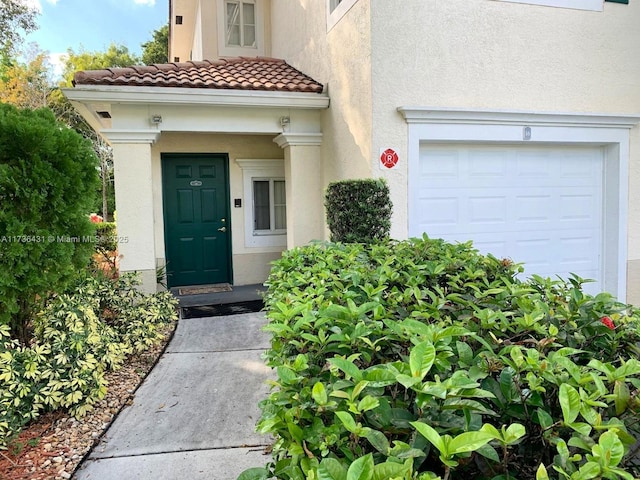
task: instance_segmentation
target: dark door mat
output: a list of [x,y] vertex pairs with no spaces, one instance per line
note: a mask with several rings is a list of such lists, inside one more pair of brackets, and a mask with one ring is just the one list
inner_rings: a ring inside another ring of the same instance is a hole
[[235,315],[240,314],[258,312],[264,308],[264,304],[262,300],[252,300],[254,301],[249,301],[226,304],[201,306],[185,307],[182,308],[182,318],[184,319],[210,317]]

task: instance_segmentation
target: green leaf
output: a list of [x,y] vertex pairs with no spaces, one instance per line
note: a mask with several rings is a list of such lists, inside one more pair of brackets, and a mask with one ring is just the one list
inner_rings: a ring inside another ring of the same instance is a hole
[[276,368],[276,372],[281,381],[285,384],[290,384],[294,383],[297,379],[297,375],[291,368],[284,366],[279,366]]
[[614,384],[614,389],[613,391],[615,398],[614,398],[616,414],[620,415],[626,410],[631,398],[629,388],[627,384],[624,380],[616,380]]
[[594,479],[600,477],[601,469],[598,463],[592,462],[588,462],[582,465],[578,471],[579,476],[576,477],[581,480],[587,480]]
[[398,478],[404,478],[409,468],[407,465],[403,464],[386,461],[386,462],[379,464],[375,465],[374,470],[374,480],[388,480]]
[[403,374],[398,374],[396,377],[396,381],[408,389],[412,387],[417,384],[421,383],[421,378],[417,377],[415,377]]
[[342,423],[349,432],[353,433],[357,430],[357,425],[353,417],[348,412],[342,411],[338,411],[334,413],[340,419]]
[[508,445],[514,444],[516,442],[520,439],[525,436],[526,432],[526,428],[522,425],[517,423],[513,423],[506,430],[504,437],[504,442]]
[[451,455],[473,451],[489,442],[494,438],[491,434],[481,431],[476,431],[472,432],[466,432],[456,436],[450,442],[448,446],[448,453]]
[[536,472],[536,480],[549,480],[549,478],[548,473],[544,464],[540,464]]
[[347,474],[347,480],[373,480],[374,474],[374,462],[372,454],[367,454],[366,456],[359,458],[352,463],[349,467]]
[[584,436],[588,436],[591,432],[592,428],[589,424],[581,422],[575,422],[568,424],[568,426],[577,432]]
[[624,455],[624,447],[617,434],[615,429],[605,432],[600,436],[598,444],[594,446],[592,450],[595,458],[596,457],[603,459],[603,464],[607,466],[616,466],[621,462]]
[[424,423],[420,422],[410,422],[411,425],[424,437],[432,444],[442,453],[444,452],[445,446],[442,438],[435,429],[428,425]]
[[459,362],[466,364],[467,366],[471,366],[473,359],[473,351],[467,343],[459,341],[456,341],[456,349],[458,353]]
[[324,386],[321,382],[317,382],[314,386],[312,390],[312,396],[315,402],[320,405],[326,405],[328,399],[326,390]]
[[267,480],[269,477],[269,472],[264,468],[251,468],[242,472],[237,478],[237,480]]
[[410,355],[410,359],[409,363],[412,376],[422,380],[429,371],[433,365],[436,357],[436,350],[433,344],[429,341],[425,341],[412,348]]
[[384,455],[389,455],[390,445],[388,440],[386,436],[380,431],[371,429],[364,435],[374,448]]
[[362,381],[362,373],[355,364],[351,361],[339,357],[335,357],[327,360],[339,369],[344,372],[347,377],[351,377],[355,381]]
[[541,427],[545,430],[549,428],[554,423],[553,419],[550,414],[546,411],[540,408],[539,407],[536,411],[538,419],[538,421]]
[[616,380],[622,379],[628,376],[634,376],[640,374],[640,361],[633,359],[629,359],[623,364],[614,371],[614,376]]
[[580,397],[577,390],[569,384],[564,383],[560,386],[559,393],[559,400],[561,407],[565,424],[570,424],[574,422],[578,415],[580,410]]
[[495,448],[490,445],[491,444],[486,444],[474,450],[479,454],[497,463],[501,461],[498,453]]
[[376,408],[381,404],[377,398],[367,395],[359,402],[357,408],[359,412],[365,412]]
[[318,470],[318,480],[347,480],[347,468],[341,463],[337,460],[333,458],[326,458],[321,461]]

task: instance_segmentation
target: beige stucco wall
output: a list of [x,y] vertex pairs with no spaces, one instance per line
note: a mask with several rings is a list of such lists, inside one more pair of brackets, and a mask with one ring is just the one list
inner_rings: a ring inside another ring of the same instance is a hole
[[[229,155],[229,169],[230,185],[232,253],[234,284],[241,285],[260,283],[266,280],[270,269],[270,262],[279,257],[284,247],[245,247],[245,231],[244,208],[251,208],[244,199],[242,170],[234,160],[239,159],[284,159],[283,150],[273,142],[273,137],[268,135],[238,135],[170,133],[162,134],[151,150],[152,161],[154,216],[154,233],[156,254],[160,265],[165,263],[164,227],[162,201],[162,186],[161,153],[225,153]],[[233,202],[234,198],[243,198],[243,207],[234,209]]]
[[272,38],[272,56],[285,59],[291,65],[324,84],[331,98],[331,108],[322,114],[322,126],[323,140],[321,151],[323,162],[323,185],[336,180],[371,176],[370,159],[371,153],[371,115],[372,101],[371,94],[369,1],[358,1],[332,30],[327,33],[326,2],[318,0],[278,0],[272,2],[271,10]]

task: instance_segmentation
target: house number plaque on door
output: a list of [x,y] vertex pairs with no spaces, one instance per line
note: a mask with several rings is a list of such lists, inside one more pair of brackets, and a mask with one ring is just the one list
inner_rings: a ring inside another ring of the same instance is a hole
[[190,185],[195,187],[200,186],[202,186],[202,181],[196,180],[190,182]]

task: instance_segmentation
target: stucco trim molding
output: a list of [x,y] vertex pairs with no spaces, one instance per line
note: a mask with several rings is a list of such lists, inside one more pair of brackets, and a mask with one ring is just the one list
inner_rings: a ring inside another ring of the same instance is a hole
[[636,115],[588,113],[579,113],[532,112],[474,109],[467,109],[401,106],[397,109],[409,124],[437,124],[441,123],[456,124],[460,123],[477,125],[481,124],[504,125],[549,126],[593,127],[602,128],[632,128],[640,122],[640,114]]
[[81,86],[63,89],[64,95],[72,101],[87,103],[119,103],[161,105],[170,104],[192,106],[198,105],[211,106],[242,106],[246,107],[324,109],[329,107],[329,96],[325,93],[283,92],[248,90],[219,90],[204,88],[105,86]]
[[158,139],[160,135],[160,130],[117,130],[105,129],[100,132],[111,144],[154,144]]
[[323,135],[320,133],[283,133],[274,138],[274,142],[281,148],[286,148],[292,146],[320,146],[322,143],[322,139]]

